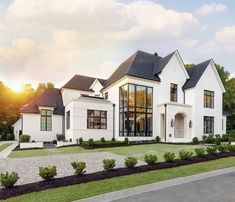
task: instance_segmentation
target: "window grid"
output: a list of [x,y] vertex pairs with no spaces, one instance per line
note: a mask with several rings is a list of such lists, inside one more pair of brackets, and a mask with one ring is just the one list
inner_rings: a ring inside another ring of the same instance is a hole
[[214,117],[206,116],[204,116],[204,134],[214,134]]
[[212,91],[204,90],[204,108],[214,108],[214,92]]
[[153,92],[152,87],[150,87],[139,85],[131,84],[127,84],[125,85],[120,87],[119,96],[120,104],[119,108],[120,112],[119,121],[119,135],[122,136],[152,136],[152,97]]
[[41,131],[51,131],[52,129],[52,112],[53,111],[49,110],[42,109],[41,112]]
[[93,110],[87,110],[87,128],[90,129],[107,129],[107,111]]
[[177,102],[178,100],[178,91],[177,93],[178,89],[178,85],[176,84],[171,83],[170,88],[170,101],[173,102]]
[[66,129],[70,129],[70,111],[67,111],[66,114]]

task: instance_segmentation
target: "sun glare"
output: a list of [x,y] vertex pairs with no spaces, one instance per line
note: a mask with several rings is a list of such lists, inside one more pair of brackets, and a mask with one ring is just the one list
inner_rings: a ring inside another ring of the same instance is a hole
[[12,90],[13,91],[18,93],[22,91],[22,84],[16,83],[12,83],[10,84],[9,85],[9,86]]

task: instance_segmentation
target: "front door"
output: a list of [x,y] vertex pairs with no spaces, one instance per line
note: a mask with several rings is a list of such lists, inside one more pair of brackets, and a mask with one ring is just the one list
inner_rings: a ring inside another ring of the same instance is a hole
[[176,114],[175,117],[175,131],[174,129],[175,133],[174,134],[175,138],[184,138],[184,115],[179,113],[180,114]]

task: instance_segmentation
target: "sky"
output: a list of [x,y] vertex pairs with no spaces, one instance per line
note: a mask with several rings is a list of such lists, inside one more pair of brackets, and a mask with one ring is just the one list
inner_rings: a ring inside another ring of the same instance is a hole
[[120,63],[138,50],[155,53],[163,57],[178,49],[185,64],[190,63],[196,64],[211,58],[217,63],[224,66],[231,74],[235,76],[235,2],[231,0],[218,1],[214,0],[199,0],[195,1],[179,0],[84,0],[0,0],[0,80],[15,90],[20,90],[22,83],[32,83],[34,87],[40,82],[54,82],[56,87],[60,87],[68,81],[74,74],[79,74],[107,79]]

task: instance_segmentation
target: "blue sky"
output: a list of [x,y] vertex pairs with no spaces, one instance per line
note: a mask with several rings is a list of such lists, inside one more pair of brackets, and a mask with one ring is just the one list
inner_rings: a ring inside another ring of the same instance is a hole
[[22,83],[30,82],[34,84],[41,82],[52,81],[59,87],[75,74],[82,74],[96,77],[107,78],[117,67],[123,61],[137,50],[141,50],[151,53],[158,52],[159,55],[164,56],[177,49],[178,49],[185,63],[199,63],[212,57],[218,63],[222,65],[234,75],[235,71],[234,63],[235,43],[235,4],[233,0],[219,1],[207,1],[199,0],[195,1],[181,0],[138,0],[134,1],[128,0],[68,0],[42,0],[0,0],[0,79],[15,89],[19,89]]

